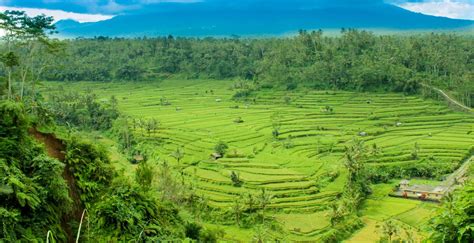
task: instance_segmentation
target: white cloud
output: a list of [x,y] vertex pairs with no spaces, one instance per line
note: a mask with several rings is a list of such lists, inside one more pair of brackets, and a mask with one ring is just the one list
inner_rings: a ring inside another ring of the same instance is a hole
[[463,0],[431,0],[433,1],[419,2],[408,2],[399,4],[397,5],[401,7],[414,12],[417,12],[429,15],[445,17],[457,19],[465,19],[474,20],[474,1],[468,0],[469,1]]
[[35,16],[43,14],[54,17],[55,21],[63,20],[67,19],[71,19],[81,23],[90,22],[96,22],[109,19],[115,16],[112,15],[94,14],[86,14],[70,12],[59,10],[44,9],[36,8],[20,8],[14,7],[0,6],[0,11],[2,12],[8,10],[13,10],[24,11],[30,16]]

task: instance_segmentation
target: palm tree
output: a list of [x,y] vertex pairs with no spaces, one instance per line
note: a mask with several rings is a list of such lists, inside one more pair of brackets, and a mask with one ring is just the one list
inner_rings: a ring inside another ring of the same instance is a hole
[[255,228],[255,232],[253,238],[253,242],[262,243],[266,241],[266,240],[267,231],[264,225],[260,225]]
[[390,219],[386,221],[385,221],[382,226],[382,231],[383,235],[386,235],[388,239],[388,242],[391,243],[394,236],[399,233],[400,230],[398,225],[396,224],[394,220]]
[[234,203],[231,209],[232,209],[232,211],[235,216],[236,223],[239,227],[240,225],[240,219],[244,208],[242,204],[242,196],[240,195],[234,202]]
[[180,163],[181,159],[183,159],[185,154],[184,153],[184,152],[180,147],[176,147],[178,148],[170,155],[177,160],[178,164]]
[[261,192],[258,197],[258,199],[260,206],[262,210],[262,224],[264,223],[265,215],[265,211],[266,207],[270,204],[272,199],[272,195],[271,195],[267,193],[265,188],[262,188]]
[[247,209],[245,209],[249,212],[253,212],[254,210],[255,204],[256,206],[256,201],[253,194],[252,193],[248,193],[245,202]]

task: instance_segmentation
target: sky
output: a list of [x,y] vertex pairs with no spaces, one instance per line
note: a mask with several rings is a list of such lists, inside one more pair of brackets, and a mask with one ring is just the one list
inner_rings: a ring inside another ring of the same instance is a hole
[[[8,9],[25,11],[30,15],[44,14],[54,17],[56,21],[67,19],[72,19],[81,22],[95,22],[112,18],[113,16],[123,14],[132,11],[137,11],[146,9],[155,4],[165,2],[176,2],[185,3],[203,1],[227,1],[225,0],[0,0],[0,11],[4,11]],[[467,19],[474,20],[474,0],[383,0],[409,10],[430,15],[461,19]],[[381,0],[333,0],[330,2],[338,2],[342,4],[357,4],[374,1],[383,1]],[[326,0],[314,0],[315,2],[320,1],[328,1]],[[231,1],[243,1],[241,0],[228,0]],[[253,0],[244,0],[248,2]]]

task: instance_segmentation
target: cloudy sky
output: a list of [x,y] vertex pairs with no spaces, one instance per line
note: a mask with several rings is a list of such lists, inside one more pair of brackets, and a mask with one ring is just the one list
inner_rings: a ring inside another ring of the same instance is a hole
[[[211,1],[220,1],[218,0],[0,0],[0,12],[8,9],[25,11],[31,15],[36,15],[43,13],[47,15],[54,16],[56,20],[69,19],[73,19],[80,22],[94,22],[111,18],[115,15],[122,14],[131,11],[136,11],[145,9],[151,5],[163,2],[184,2]],[[461,19],[469,19],[474,20],[474,0],[383,0],[409,10],[426,14]],[[344,0],[333,0],[333,2],[341,1],[342,2],[352,2]],[[234,2],[240,0],[230,0]],[[376,2],[381,0],[372,0]]]

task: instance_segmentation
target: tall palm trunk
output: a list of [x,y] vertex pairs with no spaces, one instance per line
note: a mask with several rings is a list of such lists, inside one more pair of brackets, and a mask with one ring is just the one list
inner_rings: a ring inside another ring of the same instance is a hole
[[21,76],[22,81],[21,79],[20,92],[20,101],[22,101],[24,96],[24,89],[26,80],[27,72],[26,70],[21,74],[22,78]]
[[8,99],[11,100],[12,98],[12,78],[11,76],[12,72],[11,68],[9,68],[8,73]]

